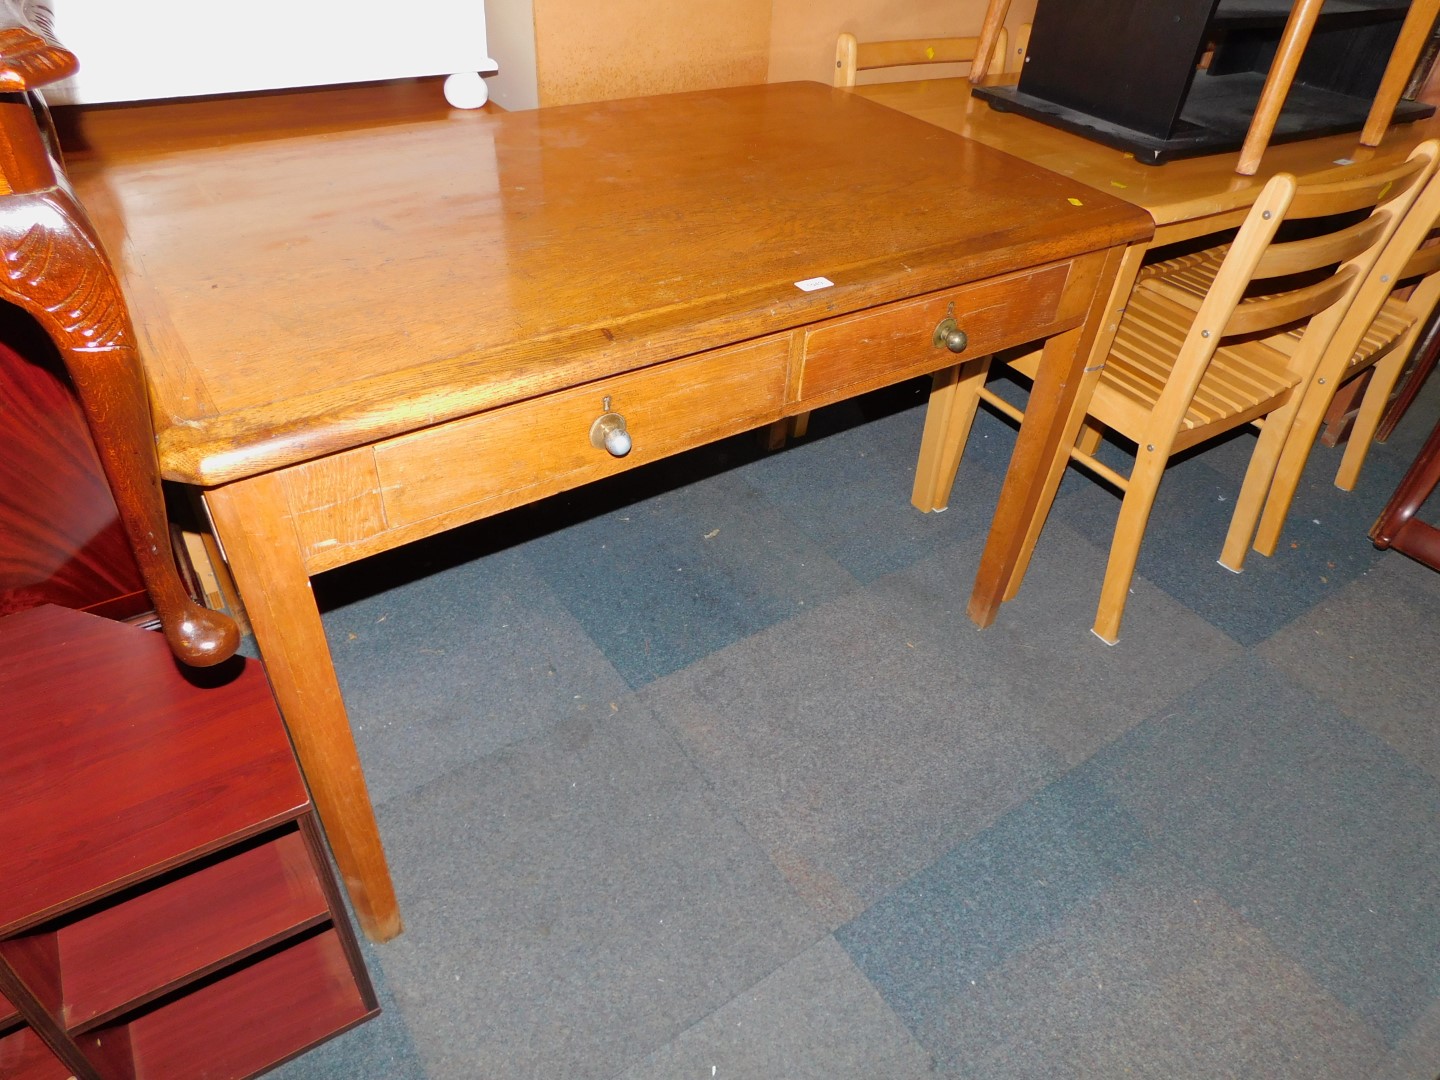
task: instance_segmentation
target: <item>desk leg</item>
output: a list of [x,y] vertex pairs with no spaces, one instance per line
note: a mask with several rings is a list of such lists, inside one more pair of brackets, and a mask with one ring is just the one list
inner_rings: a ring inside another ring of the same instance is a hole
[[267,669],[270,682],[362,930],[373,941],[385,941],[399,934],[403,925],[360,762],[299,543],[290,520],[286,495],[278,476],[269,474],[208,491],[205,497]]
[[972,621],[983,628],[993,624],[1001,602],[1015,594],[1065,468],[1101,364],[1108,350],[1143,254],[1143,248],[1114,249],[1088,256],[1091,266],[1077,269],[1075,287],[1092,289],[1082,325],[1047,340],[982,556],[968,608]]

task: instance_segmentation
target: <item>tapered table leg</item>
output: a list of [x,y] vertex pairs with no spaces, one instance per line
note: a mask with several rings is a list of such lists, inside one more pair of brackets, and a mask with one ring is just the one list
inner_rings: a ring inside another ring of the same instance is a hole
[[1086,367],[1092,355],[1104,356],[1119,316],[1115,286],[1127,249],[1112,249],[1091,255],[1087,274],[1078,267],[1069,289],[1090,289],[1085,318],[1079,326],[1047,340],[982,556],[967,610],[973,622],[983,628],[992,624],[1002,601],[1016,592],[1034,538],[1047,513],[1055,490],[1050,483],[1051,474],[1064,466],[1086,404],[1082,388],[1093,388],[1095,380],[1086,378]]
[[369,939],[383,942],[401,933],[402,922],[368,791],[301,549],[290,518],[283,484],[276,474],[265,474],[206,492],[206,501],[267,669],[270,681],[360,926]]

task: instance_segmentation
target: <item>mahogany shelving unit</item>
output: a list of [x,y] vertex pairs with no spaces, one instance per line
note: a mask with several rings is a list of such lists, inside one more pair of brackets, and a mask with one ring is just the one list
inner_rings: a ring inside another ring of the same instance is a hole
[[240,670],[187,672],[174,662],[161,635],[49,605],[0,619],[0,874],[0,1076],[8,1080],[218,1080],[253,1076],[378,1013],[378,1006],[324,850],[315,815],[263,673],[253,661]]

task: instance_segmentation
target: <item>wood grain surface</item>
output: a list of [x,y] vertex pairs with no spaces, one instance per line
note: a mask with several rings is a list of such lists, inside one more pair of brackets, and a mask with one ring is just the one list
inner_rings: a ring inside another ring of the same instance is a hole
[[[780,84],[506,114],[452,112],[437,119],[165,152],[146,148],[96,153],[97,167],[76,163],[77,187],[118,262],[140,333],[156,403],[162,471],[169,478],[210,486],[573,385],[920,293],[1144,237],[1146,223],[1113,198],[840,92],[810,84]],[[834,287],[806,293],[794,283],[821,275]]]

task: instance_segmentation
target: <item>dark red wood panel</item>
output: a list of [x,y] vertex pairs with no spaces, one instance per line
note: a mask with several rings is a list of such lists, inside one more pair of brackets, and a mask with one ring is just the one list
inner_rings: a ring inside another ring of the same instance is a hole
[[[166,1080],[188,1076],[228,1077],[247,1076],[271,1066],[373,1014],[362,999],[335,930],[331,930],[295,944],[225,978],[176,999],[132,1021],[122,1032],[130,1041],[136,1080]],[[92,1035],[103,1043],[121,1031],[101,1030]]]
[[274,943],[304,927],[329,919],[329,909],[303,839],[297,830],[146,890],[57,930],[65,1003],[65,1023],[71,1029],[153,998],[198,976]]
[[0,497],[0,616],[47,602],[122,618],[148,611],[151,606],[77,400],[51,342],[24,312],[0,302]]
[[0,1076],[8,1080],[68,1080],[73,1077],[71,1071],[61,1063],[37,1035],[27,1027],[0,1035]]
[[290,820],[308,807],[308,798],[267,683],[258,665],[237,659],[221,668],[181,673],[162,636],[49,605],[0,619],[0,789],[7,796],[0,803],[0,882],[0,933],[33,926],[96,896]]

